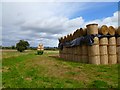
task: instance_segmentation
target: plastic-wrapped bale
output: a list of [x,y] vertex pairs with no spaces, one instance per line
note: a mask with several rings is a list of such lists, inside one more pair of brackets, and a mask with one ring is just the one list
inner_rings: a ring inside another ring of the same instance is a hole
[[81,52],[82,50],[82,56],[81,54],[82,59],[81,57],[82,63],[88,63],[88,46],[86,45],[82,45],[81,49],[82,48]]
[[104,37],[100,39],[100,48],[99,46],[100,50],[100,63],[103,64],[108,64],[108,47],[107,49],[108,42],[108,38],[106,37]]
[[109,41],[108,50],[108,55],[109,53],[108,60],[109,64],[116,64],[117,62],[117,55],[116,51],[117,53],[116,48],[116,38],[114,37],[110,37],[108,43]]
[[[89,59],[89,63],[99,65],[100,63],[100,58],[99,45],[99,41],[98,37],[95,37],[94,40],[94,42],[92,46],[88,46],[88,53]],[[88,35],[93,34],[98,34],[98,24],[90,24],[85,26],[87,26],[87,33]]]

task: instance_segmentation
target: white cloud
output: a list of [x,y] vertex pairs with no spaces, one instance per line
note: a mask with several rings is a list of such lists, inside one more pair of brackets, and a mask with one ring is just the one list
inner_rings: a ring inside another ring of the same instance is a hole
[[120,11],[115,11],[117,12],[113,13],[113,16],[104,18],[102,19],[98,19],[90,21],[84,23],[84,27],[86,24],[95,23],[99,24],[99,26],[104,25],[106,25],[111,26],[111,25],[115,27],[118,27],[118,15],[120,12]]
[[4,3],[3,6],[3,45],[11,46],[11,45],[15,44],[18,40],[23,39],[27,40],[30,42],[31,46],[36,46],[41,42],[46,46],[57,46],[58,42],[58,38],[65,35],[72,33],[78,28],[86,26],[86,24],[93,23],[97,23],[100,25],[106,24],[107,25],[112,25],[117,26],[118,24],[118,12],[115,12],[112,17],[107,17],[102,19],[98,19],[86,22],[83,17],[80,16],[80,17],[70,19],[69,16],[73,16],[72,15],[79,10],[81,11],[91,7],[93,6],[87,6],[87,8],[85,3],[75,4],[73,3],[69,5],[70,4],[62,3],[17,3],[13,2],[15,3]]

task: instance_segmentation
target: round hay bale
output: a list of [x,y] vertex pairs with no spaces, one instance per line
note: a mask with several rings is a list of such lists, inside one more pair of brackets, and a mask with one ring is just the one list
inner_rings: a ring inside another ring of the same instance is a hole
[[61,39],[61,43],[65,42],[64,41],[62,36]]
[[100,64],[107,65],[108,63],[108,54],[104,54],[106,55],[100,55]]
[[106,37],[102,38],[100,40],[100,45],[108,45],[108,38]]
[[115,29],[113,26],[109,26],[108,33],[111,35],[115,35],[116,30]]
[[120,35],[120,25],[117,30],[117,34]]
[[120,55],[120,46],[118,46],[117,49],[117,54]]
[[77,54],[80,55],[82,54],[82,48],[83,47],[79,46],[77,48]]
[[110,37],[108,43],[109,41],[109,45],[116,45],[116,38],[114,37]]
[[108,54],[116,54],[117,50],[116,51],[116,46],[108,46]]
[[82,63],[80,62],[82,62],[82,58],[81,55],[78,55],[78,62]]
[[85,29],[82,29],[82,35],[85,35],[83,36],[87,35],[87,28],[83,28]]
[[70,41],[74,40],[73,39],[73,35],[71,33],[69,37]]
[[76,56],[74,57],[74,61],[77,62],[78,60],[78,55],[77,54],[73,56]]
[[100,55],[99,46],[100,45],[91,45],[93,46],[88,46],[88,54],[89,56]]
[[78,54],[77,58],[78,56],[77,60],[78,62],[82,62],[81,61],[82,50],[81,46],[77,46],[77,56]]
[[117,45],[120,45],[120,37],[118,37],[117,40]]
[[80,28],[81,37],[82,36],[87,35],[87,28],[82,29],[84,28]]
[[77,33],[77,37],[78,37],[82,36],[82,33],[80,29],[78,29]]
[[93,41],[94,39],[94,45],[97,44],[99,44],[99,38],[98,37],[94,37]]
[[89,56],[89,62],[90,64],[94,64],[99,65],[100,63],[100,56],[96,55],[97,56]]
[[82,59],[81,57],[82,63],[88,63],[88,55],[82,55]]
[[77,46],[75,47],[74,48],[74,54],[77,55],[78,53],[76,52],[78,52],[77,48],[78,50]]
[[87,30],[87,34],[89,35],[94,34],[98,34],[98,24],[88,24],[87,26],[86,24]]
[[108,60],[109,64],[116,64],[117,62],[117,55],[115,53],[114,55],[110,55],[108,56]]
[[104,55],[108,54],[108,51],[107,46],[99,46],[100,54],[100,55]]
[[82,55],[88,55],[88,46],[86,45],[82,45],[81,49],[82,48],[81,52],[82,50]]
[[105,25],[103,25],[99,30],[99,34],[106,35],[108,34],[108,27]]
[[72,54],[69,54],[69,61],[72,61]]

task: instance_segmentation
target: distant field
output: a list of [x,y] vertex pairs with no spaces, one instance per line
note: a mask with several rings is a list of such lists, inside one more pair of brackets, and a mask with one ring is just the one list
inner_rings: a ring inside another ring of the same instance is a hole
[[36,55],[36,51],[26,51],[22,53],[15,51],[8,50],[6,51],[2,51],[2,75],[2,83],[4,88],[117,88],[118,86],[118,65],[98,65],[100,66],[88,64],[84,64],[73,62],[64,61],[63,59],[58,58],[58,51],[45,51],[43,55]]

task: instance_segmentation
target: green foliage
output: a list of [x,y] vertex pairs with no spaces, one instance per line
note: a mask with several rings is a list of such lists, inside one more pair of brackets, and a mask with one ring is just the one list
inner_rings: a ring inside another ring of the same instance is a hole
[[13,49],[17,49],[16,48],[14,45],[10,47]]
[[16,44],[16,47],[18,51],[22,52],[28,48],[29,47],[29,43],[27,41],[21,40]]

